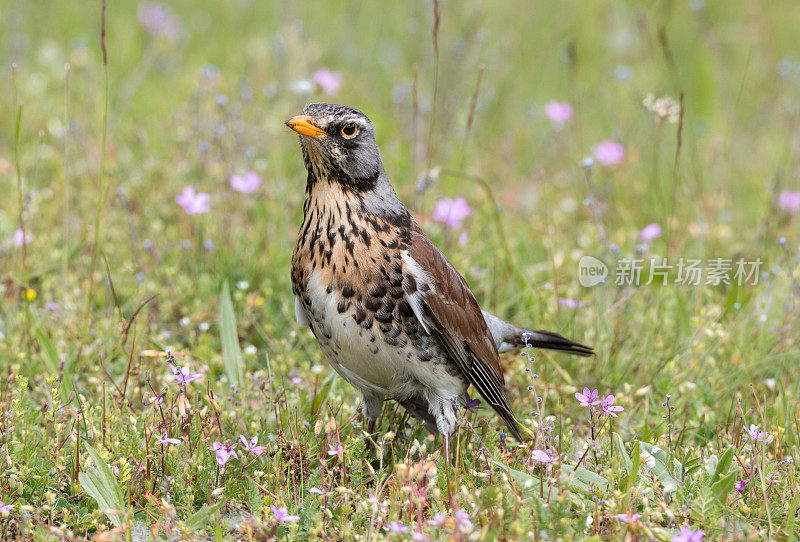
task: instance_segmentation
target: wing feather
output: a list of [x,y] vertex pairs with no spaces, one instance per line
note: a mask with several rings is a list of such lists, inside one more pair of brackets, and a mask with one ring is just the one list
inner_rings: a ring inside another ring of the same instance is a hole
[[445,257],[418,228],[412,233],[410,246],[404,260],[416,281],[414,291],[408,286],[404,294],[425,331],[437,338],[448,356],[454,361],[459,370],[500,416],[518,440],[524,440],[506,395],[503,374],[496,346],[479,306],[465,280]]

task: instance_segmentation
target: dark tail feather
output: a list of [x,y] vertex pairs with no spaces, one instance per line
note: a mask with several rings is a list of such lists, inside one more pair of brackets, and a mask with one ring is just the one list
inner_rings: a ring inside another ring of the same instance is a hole
[[[556,333],[543,330],[527,330],[528,344],[534,347],[558,351],[585,357],[594,355],[594,349],[566,338]],[[515,342],[517,347],[525,347],[525,342],[522,332]]]
[[556,333],[543,330],[531,330],[513,325],[490,313],[482,311],[486,323],[499,352],[505,352],[526,347],[525,336],[527,334],[527,345],[535,347],[559,351],[586,357],[594,354],[593,349],[582,344],[570,340]]

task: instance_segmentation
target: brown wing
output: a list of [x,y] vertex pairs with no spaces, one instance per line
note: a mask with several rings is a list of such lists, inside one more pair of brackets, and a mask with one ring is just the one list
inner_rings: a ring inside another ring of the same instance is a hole
[[445,257],[418,228],[412,233],[409,254],[428,276],[431,289],[426,291],[419,290],[419,316],[432,335],[436,336],[449,356],[456,364],[461,372],[500,416],[518,440],[523,441],[520,429],[506,397],[504,379],[497,349],[479,306],[465,280]]

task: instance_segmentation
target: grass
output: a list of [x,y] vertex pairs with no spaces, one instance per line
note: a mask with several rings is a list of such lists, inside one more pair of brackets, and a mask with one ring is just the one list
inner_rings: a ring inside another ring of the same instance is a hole
[[[703,531],[707,539],[796,539],[800,481],[795,463],[800,445],[798,214],[778,206],[780,192],[800,190],[800,68],[796,35],[800,14],[789,0],[762,5],[694,1],[680,2],[440,3],[437,62],[433,44],[434,11],[430,3],[171,3],[182,31],[176,40],[147,32],[137,20],[137,2],[110,2],[106,13],[107,85],[100,41],[101,4],[13,2],[0,5],[0,46],[6,91],[0,96],[0,289],[0,461],[3,538],[263,538],[408,539],[415,533],[434,539],[671,539],[682,526]],[[296,139],[282,124],[307,102],[325,100],[356,106],[372,117],[389,178],[429,235],[461,271],[485,308],[519,323],[558,331],[597,348],[597,357],[583,359],[537,351],[503,357],[511,402],[532,440],[523,444],[502,438],[497,417],[484,410],[465,411],[457,433],[454,506],[448,502],[440,442],[388,402],[372,450],[366,449],[356,393],[327,367],[312,335],[295,325],[288,267],[300,218],[305,177]],[[757,284],[676,285],[679,260],[761,259]],[[645,259],[642,285],[580,286],[577,268],[582,255],[596,256],[614,272],[620,260]],[[474,210],[463,226],[470,242],[430,217],[437,199],[465,197]],[[681,124],[660,121],[641,104],[647,94],[685,99]],[[615,419],[580,406],[573,395],[588,385],[625,408]],[[621,164],[580,166],[595,145],[606,138],[625,145]],[[187,184],[211,195],[209,213],[188,216],[174,200]],[[320,66],[343,73],[335,96],[304,84]],[[542,108],[551,99],[573,103],[575,116],[555,130]],[[249,170],[258,171],[264,182],[253,195],[231,191],[228,178]],[[654,255],[673,265],[666,278],[645,286]],[[434,185],[419,195],[414,186],[425,170],[441,167]],[[638,232],[652,222],[663,232],[644,247]],[[214,445],[238,445],[223,469]],[[248,452],[238,436],[258,437],[261,455]],[[28,241],[18,247],[13,234],[22,222]],[[546,451],[552,463],[532,461],[532,450]],[[768,434],[756,441],[746,430],[752,424]],[[558,298],[586,302],[573,309]]]

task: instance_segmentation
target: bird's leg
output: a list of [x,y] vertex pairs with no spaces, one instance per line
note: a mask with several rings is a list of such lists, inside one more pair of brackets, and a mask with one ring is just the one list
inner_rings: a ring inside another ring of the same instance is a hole
[[445,466],[446,480],[448,499],[450,503],[451,507],[454,507],[454,503],[451,486],[450,477],[450,435],[447,433],[443,433],[443,444],[445,460]]
[[380,415],[383,407],[384,397],[380,395],[367,392],[363,392],[362,412],[367,422],[367,428],[368,436],[365,437],[365,448],[368,452],[374,448],[372,437],[375,430],[377,419]]

